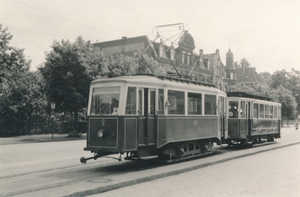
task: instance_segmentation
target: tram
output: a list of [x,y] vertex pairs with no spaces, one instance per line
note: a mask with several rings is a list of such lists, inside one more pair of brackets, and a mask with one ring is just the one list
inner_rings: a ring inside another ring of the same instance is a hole
[[281,118],[281,103],[272,102],[271,99],[264,97],[252,95],[246,93],[240,92],[231,92],[227,93],[228,107],[228,133],[229,137],[227,140],[227,145],[236,144],[241,144],[250,145],[258,143],[267,142],[272,142],[276,138],[280,138]]
[[123,76],[97,79],[91,83],[88,110],[88,122],[87,143],[84,150],[93,152],[95,156],[88,158],[81,158],[81,162],[84,163],[88,160],[112,154],[120,154],[119,161],[122,154],[126,154],[124,159],[137,159],[148,156],[156,156],[168,160],[173,160],[199,156],[211,153],[212,149],[213,143],[221,144],[228,140],[227,115],[227,98],[226,93],[214,87],[214,85],[188,80],[163,76],[145,75],[139,75],[135,76]]

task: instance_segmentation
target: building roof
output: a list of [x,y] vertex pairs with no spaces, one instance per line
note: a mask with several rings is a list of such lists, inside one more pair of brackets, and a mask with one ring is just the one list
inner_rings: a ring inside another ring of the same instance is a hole
[[261,76],[257,74],[255,68],[251,67],[242,67],[244,68],[240,68],[236,69],[236,75],[237,83],[242,84],[257,84],[265,86],[268,86],[266,82],[263,80]]
[[189,31],[185,31],[183,35],[181,35],[180,40],[179,38],[178,44],[180,47],[187,48],[192,50],[195,49],[195,45],[193,37],[187,32]]
[[143,53],[146,48],[146,53],[151,53],[151,55],[156,56],[156,51],[155,51],[151,42],[148,37],[149,36],[144,35],[142,36],[135,37],[129,38],[123,37],[122,39],[114,40],[103,42],[94,43],[93,45],[100,48],[104,53],[105,55],[118,54],[122,53],[125,55],[131,56],[140,49]]
[[226,55],[227,58],[233,58],[233,52],[232,54],[230,47],[229,50]]

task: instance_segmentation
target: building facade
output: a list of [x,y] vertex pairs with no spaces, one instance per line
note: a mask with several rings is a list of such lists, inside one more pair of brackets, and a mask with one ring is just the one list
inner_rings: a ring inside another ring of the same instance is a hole
[[226,92],[232,91],[234,87],[237,83],[236,70],[234,66],[234,56],[230,49],[229,50],[226,55],[226,66],[222,62],[218,48],[215,53],[205,54],[203,49],[199,49],[199,53],[195,53],[194,49],[196,48],[193,37],[186,30],[181,36],[176,47],[173,44],[169,46],[165,45],[163,41],[157,42],[151,41],[147,35],[129,38],[123,37],[122,39],[96,43],[93,44],[102,50],[105,55],[113,55],[122,54],[132,56],[138,51],[140,51],[148,56],[153,58],[162,65],[169,65],[173,64],[182,76],[188,76],[193,80],[214,84],[218,88]]

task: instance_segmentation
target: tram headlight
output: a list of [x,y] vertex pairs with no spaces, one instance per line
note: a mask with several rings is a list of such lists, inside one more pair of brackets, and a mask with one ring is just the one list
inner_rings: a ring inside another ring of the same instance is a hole
[[104,130],[103,129],[99,129],[97,134],[99,138],[102,138],[104,134]]

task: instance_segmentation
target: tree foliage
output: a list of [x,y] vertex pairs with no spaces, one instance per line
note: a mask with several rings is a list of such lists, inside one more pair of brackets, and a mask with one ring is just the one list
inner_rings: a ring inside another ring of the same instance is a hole
[[258,85],[236,85],[236,91],[246,92],[252,94],[266,97],[270,98],[274,101],[282,104],[282,116],[286,118],[292,118],[296,112],[297,106],[300,101],[300,97],[295,96],[292,91],[297,89],[300,85],[300,72],[296,70],[292,69],[292,72],[288,72],[284,70],[277,71],[272,75],[266,72],[259,74],[268,80],[269,87],[262,86]]
[[[141,52],[137,52],[132,56],[126,56],[122,54],[121,54],[114,56],[111,55],[110,58],[105,58],[104,62],[103,69],[106,73],[110,73],[114,76],[129,76],[137,74],[149,74],[162,75],[166,75],[167,73],[171,68],[169,65],[162,65],[160,64],[152,58],[150,58],[146,55],[141,56]],[[154,73],[151,72],[153,71]]]
[[25,128],[26,125],[31,125],[26,123],[30,122],[33,108],[42,107],[44,100],[43,101],[42,84],[43,84],[41,76],[36,73],[29,72],[30,61],[26,60],[23,51],[25,51],[9,45],[9,43],[13,36],[9,33],[7,28],[4,29],[0,24],[0,95],[0,109],[1,113],[0,116],[2,125],[1,132],[7,133],[13,133],[17,135],[21,132],[24,134],[30,132],[30,126]]
[[249,67],[250,67],[250,63],[244,58],[242,59],[241,60],[239,64],[236,63],[238,62],[235,62],[235,64],[236,68]]
[[46,61],[44,65],[39,68],[46,82],[46,94],[50,102],[56,102],[56,111],[60,112],[67,111],[74,112],[75,116],[75,121],[74,128],[77,132],[78,112],[87,106],[90,82],[103,72],[101,65],[102,65],[103,56],[99,49],[94,47],[89,41],[85,41],[82,37],[78,37],[73,44],[68,40],[66,41],[54,41],[51,47],[52,51],[46,54]]
[[263,73],[259,73],[259,74],[269,86],[272,84],[272,75],[268,72],[261,72]]

